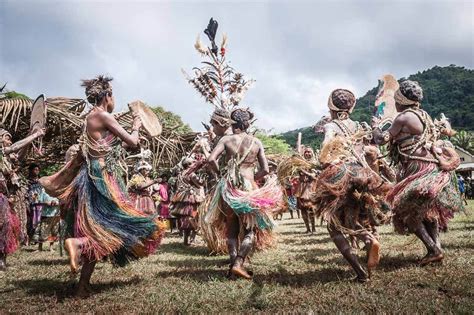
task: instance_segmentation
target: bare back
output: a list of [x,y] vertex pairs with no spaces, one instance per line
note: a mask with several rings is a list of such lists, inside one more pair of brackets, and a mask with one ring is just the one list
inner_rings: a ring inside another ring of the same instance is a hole
[[[392,125],[388,130],[390,133],[395,143],[400,143],[406,140],[415,139],[423,134],[425,127],[423,123],[420,118],[415,113],[408,111],[399,114],[395,119]],[[422,146],[417,149],[413,154],[415,156],[433,158],[432,154],[425,148]]]
[[[209,157],[209,162],[213,162],[217,165],[216,161],[218,160],[219,156],[223,154],[226,162],[232,159],[236,159],[239,164],[240,174],[247,179],[253,181],[262,177],[268,173],[268,163],[264,151],[262,143],[256,138],[246,133],[238,133],[222,137]],[[259,172],[255,173],[255,167],[258,162],[260,168]]]

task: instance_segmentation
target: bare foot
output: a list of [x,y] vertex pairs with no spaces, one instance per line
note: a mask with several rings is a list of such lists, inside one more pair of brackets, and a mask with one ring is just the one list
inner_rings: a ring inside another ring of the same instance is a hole
[[231,273],[236,276],[246,279],[250,280],[253,277],[241,266],[233,266],[231,270]]
[[444,255],[440,252],[441,253],[433,254],[429,254],[427,255],[419,261],[420,266],[425,266],[429,264],[437,262],[441,262],[444,258]]
[[89,297],[91,295],[91,291],[90,290],[87,286],[88,285],[83,285],[79,284],[78,288],[75,293],[75,297],[78,298],[84,299]]
[[70,264],[71,272],[76,275],[79,270],[80,264],[80,258],[81,254],[80,243],[77,239],[73,238],[67,238],[65,242],[65,248],[68,253],[69,253],[70,259]]
[[374,238],[368,250],[368,267],[369,271],[373,269],[379,264],[380,260],[380,243]]

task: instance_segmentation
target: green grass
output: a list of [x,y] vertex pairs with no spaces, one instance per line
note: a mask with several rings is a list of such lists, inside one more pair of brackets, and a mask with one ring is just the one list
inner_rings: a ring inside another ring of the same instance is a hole
[[389,225],[380,230],[383,249],[381,263],[371,282],[367,284],[359,284],[351,281],[354,275],[328,238],[325,228],[319,227],[316,235],[306,235],[301,220],[284,219],[278,228],[278,247],[263,253],[257,253],[252,257],[251,268],[255,274],[254,281],[230,281],[225,278],[227,263],[225,256],[208,256],[206,248],[202,244],[186,249],[177,237],[168,237],[155,255],[131,264],[124,268],[114,268],[108,263],[99,263],[92,279],[95,295],[85,300],[72,298],[74,282],[69,281],[67,259],[56,252],[33,252],[34,247],[26,248],[9,257],[10,271],[0,274],[0,313],[55,312],[63,313],[78,312],[202,312],[250,312],[389,313],[472,313],[474,309],[474,266],[473,262],[474,246],[474,216],[471,210],[468,216],[459,213],[450,225],[450,231],[442,236],[446,258],[442,265],[423,267],[418,267],[415,261],[425,253],[421,243],[412,236],[396,236]]

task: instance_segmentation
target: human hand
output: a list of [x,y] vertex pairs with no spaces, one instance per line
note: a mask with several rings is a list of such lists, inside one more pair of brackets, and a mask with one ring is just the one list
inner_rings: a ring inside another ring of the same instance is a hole
[[44,136],[46,133],[46,128],[40,128],[42,129],[38,129],[35,133],[36,136],[39,137]]
[[133,130],[137,130],[138,131],[142,125],[142,122],[140,118],[141,117],[135,116],[133,121],[132,128]]

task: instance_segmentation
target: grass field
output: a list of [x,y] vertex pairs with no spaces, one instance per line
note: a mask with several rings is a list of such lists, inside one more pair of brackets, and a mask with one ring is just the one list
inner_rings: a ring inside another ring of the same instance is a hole
[[305,235],[302,221],[296,219],[279,221],[277,247],[264,253],[257,253],[252,258],[251,269],[256,273],[253,281],[240,280],[230,281],[225,278],[227,263],[225,256],[208,256],[206,248],[202,244],[189,248],[184,247],[178,237],[168,237],[155,255],[131,264],[124,268],[113,268],[109,263],[99,263],[92,279],[95,295],[85,300],[75,299],[73,295],[74,285],[68,278],[68,267],[66,257],[61,258],[57,252],[35,252],[33,247],[24,249],[9,258],[10,270],[6,273],[0,273],[0,313],[11,312],[58,312],[62,313],[79,312],[201,312],[268,312],[419,313],[474,313],[474,215],[471,209],[468,216],[459,213],[450,225],[450,231],[442,236],[446,258],[442,265],[418,267],[416,262],[424,253],[421,243],[413,237],[395,235],[389,225],[381,229],[382,255],[381,263],[371,283],[359,284],[351,281],[354,275],[328,238],[325,228],[319,227],[315,235]]

